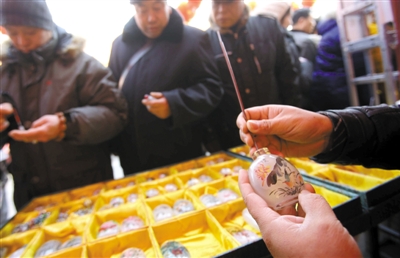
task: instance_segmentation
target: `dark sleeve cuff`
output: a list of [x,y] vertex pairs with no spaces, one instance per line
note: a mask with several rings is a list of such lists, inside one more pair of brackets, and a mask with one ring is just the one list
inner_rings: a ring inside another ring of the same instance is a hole
[[329,143],[326,149],[322,153],[311,158],[313,160],[320,163],[329,163],[337,159],[341,154],[345,146],[347,139],[347,132],[345,124],[341,117],[333,112],[326,111],[322,112],[317,112],[326,116],[331,120],[333,127],[333,131],[330,138]]
[[66,119],[66,128],[64,140],[69,140],[67,139],[75,138],[79,133],[79,127],[77,123],[74,123],[72,115],[70,112],[64,112],[64,115]]

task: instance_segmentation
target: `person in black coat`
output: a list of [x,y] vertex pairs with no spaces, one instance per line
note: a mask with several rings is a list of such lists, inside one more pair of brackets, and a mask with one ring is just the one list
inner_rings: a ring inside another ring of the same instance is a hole
[[[126,25],[122,34],[113,42],[109,65],[119,83],[121,89],[128,102],[129,110],[129,124],[114,142],[115,150],[119,156],[125,174],[129,174],[186,160],[194,158],[202,155],[202,133],[200,123],[219,103],[223,93],[217,68],[214,62],[209,38],[206,33],[198,29],[184,25],[181,17],[177,11],[167,5],[166,1],[160,0],[149,1],[131,0],[135,7],[137,13]],[[140,57],[132,66],[131,59],[135,55]],[[130,62],[131,66],[123,73]]]
[[299,86],[299,72],[292,63],[290,55],[286,49],[283,29],[274,18],[261,16],[249,17],[249,10],[243,1],[220,1],[214,0],[212,4],[211,28],[207,31],[211,40],[215,58],[217,62],[225,93],[221,103],[215,112],[209,117],[210,125],[218,136],[220,149],[228,149],[242,144],[240,140],[236,125],[236,118],[240,111],[240,107],[229,71],[222,52],[216,32],[219,31],[228,53],[245,108],[267,104],[284,104],[300,106],[302,98]]

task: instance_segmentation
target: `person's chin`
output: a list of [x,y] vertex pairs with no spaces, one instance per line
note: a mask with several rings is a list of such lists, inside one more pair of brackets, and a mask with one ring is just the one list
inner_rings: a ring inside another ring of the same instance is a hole
[[31,50],[30,49],[26,49],[18,48],[18,50],[25,54],[27,54],[31,52]]
[[162,31],[161,32],[158,30],[149,30],[146,32],[146,36],[149,38],[154,39],[160,36]]
[[228,29],[232,26],[230,21],[229,20],[221,19],[220,21],[219,19],[217,23],[218,27],[219,27],[223,29]]

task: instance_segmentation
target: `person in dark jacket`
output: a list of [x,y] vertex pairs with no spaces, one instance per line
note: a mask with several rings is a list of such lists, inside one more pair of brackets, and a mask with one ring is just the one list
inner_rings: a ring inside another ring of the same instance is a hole
[[10,142],[12,162],[9,169],[13,175],[15,184],[14,201],[18,209],[35,197],[111,179],[113,175],[109,150],[105,142],[119,133],[125,125],[127,116],[127,105],[122,95],[118,93],[111,71],[92,57],[83,52],[84,41],[69,34],[61,28],[55,25],[45,1],[38,0],[16,1],[2,1],[0,25],[4,26],[10,38],[8,46],[1,56],[1,92],[0,127],[2,143]]
[[287,30],[288,26],[292,24],[292,20],[291,16],[292,12],[291,6],[286,2],[277,2],[273,1],[258,5],[253,11],[251,15],[271,16],[277,20],[283,29],[287,51],[290,55],[292,63],[296,70],[300,75],[297,82],[300,87],[302,96],[302,101],[300,107],[310,110],[313,109],[309,99],[309,90],[312,81],[313,65],[312,61],[308,60],[308,59],[301,55],[302,50],[300,46],[297,44],[291,31]]
[[[213,57],[208,34],[198,29],[184,25],[181,16],[163,0],[154,0],[148,1],[132,0],[137,13],[126,25],[122,34],[113,43],[109,65],[114,75],[120,82],[120,87],[129,104],[129,124],[116,140],[116,151],[120,158],[125,174],[129,174],[194,158],[203,155],[201,122],[217,105],[222,97],[223,91]],[[128,62],[141,55],[133,65],[129,66]]]
[[310,33],[313,33],[315,29],[316,21],[311,15],[311,10],[308,8],[303,8],[295,11],[292,16],[293,23],[293,27],[291,33],[296,43],[300,49],[300,55],[308,60],[314,64],[317,51],[317,46],[316,41],[312,39],[313,35]]
[[265,104],[288,104],[297,106],[301,105],[301,95],[298,83],[299,73],[292,64],[290,56],[286,49],[284,34],[276,19],[262,16],[250,17],[248,9],[243,0],[220,1],[214,0],[212,4],[212,25],[208,32],[210,36],[214,53],[214,58],[216,59],[225,92],[223,99],[217,109],[209,118],[210,127],[217,133],[219,141],[218,149],[227,149],[241,144],[235,123],[237,115],[241,111],[232,80],[219,43],[217,31],[219,31],[229,56],[245,108]]
[[[255,151],[254,143],[252,135],[256,135],[257,147],[267,147],[273,153],[289,157],[310,157],[318,163],[333,163],[345,165],[361,165],[368,168],[399,169],[398,154],[395,150],[400,145],[400,107],[396,105],[389,105],[384,104],[377,106],[371,106],[349,107],[343,110],[329,110],[316,113],[290,106],[274,105],[268,105],[246,109],[247,122],[241,113],[238,117],[237,122],[243,142],[251,147],[251,152]],[[282,216],[268,207],[261,197],[257,196],[249,183],[246,171],[242,170],[239,175],[239,186],[249,211],[258,223],[265,242],[274,257],[290,257],[294,256],[309,257],[362,257],[355,241],[338,220],[327,202],[320,196],[304,190],[299,196],[300,209],[298,215],[304,218],[295,218],[293,214]],[[287,241],[287,239],[296,239],[300,241]]]
[[318,34],[322,36],[318,47],[313,74],[312,83],[310,91],[310,96],[314,111],[317,111],[329,109],[341,109],[350,106],[350,100],[345,68],[342,53],[339,31],[338,25],[336,21],[335,14],[321,21],[317,26]]

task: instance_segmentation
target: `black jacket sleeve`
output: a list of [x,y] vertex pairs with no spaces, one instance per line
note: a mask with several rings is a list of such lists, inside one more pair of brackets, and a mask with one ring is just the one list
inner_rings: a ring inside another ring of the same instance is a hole
[[333,133],[331,141],[333,144],[329,150],[314,157],[313,160],[322,163],[336,163],[346,165],[362,165],[366,167],[373,167],[387,169],[400,169],[400,163],[398,149],[400,142],[400,108],[396,105],[391,106],[383,104],[378,106],[350,107],[343,110],[331,110],[320,113],[329,117],[334,123],[334,127],[341,127],[342,131],[339,129],[338,133]]

